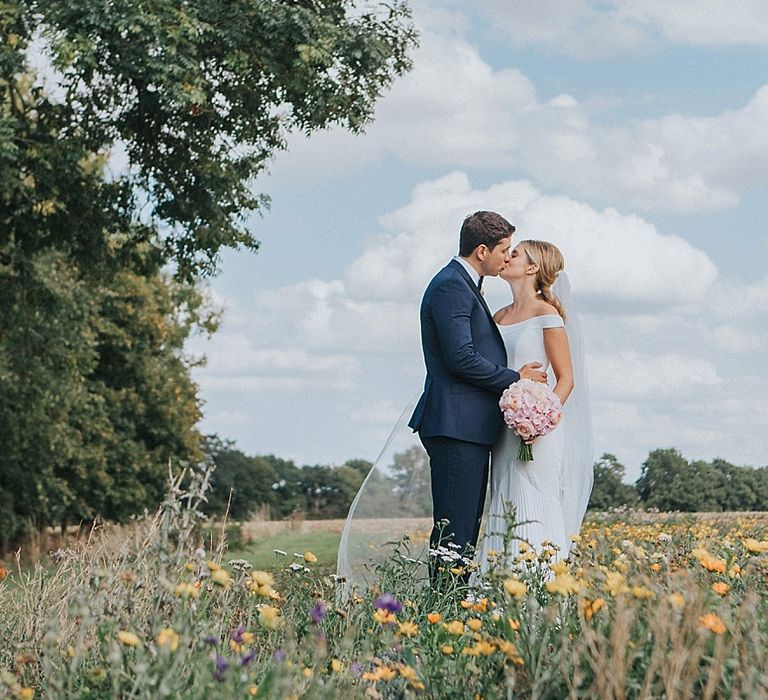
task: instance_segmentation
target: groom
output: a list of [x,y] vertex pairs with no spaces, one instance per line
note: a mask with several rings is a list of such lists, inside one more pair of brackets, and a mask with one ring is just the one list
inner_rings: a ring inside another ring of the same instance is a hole
[[[459,253],[430,282],[423,297],[420,314],[422,345],[427,372],[424,391],[408,424],[418,434],[430,460],[434,526],[430,540],[432,549],[452,541],[462,554],[467,546],[476,547],[487,485],[490,448],[499,436],[504,422],[497,402],[504,389],[521,378],[546,382],[546,374],[536,369],[541,363],[530,363],[517,371],[507,368],[504,342],[480,291],[483,276],[497,276],[510,260],[510,243],[515,227],[497,213],[479,210],[465,219],[460,232]],[[448,520],[448,525],[439,526],[440,520]],[[432,576],[435,580],[437,567],[433,567]]]

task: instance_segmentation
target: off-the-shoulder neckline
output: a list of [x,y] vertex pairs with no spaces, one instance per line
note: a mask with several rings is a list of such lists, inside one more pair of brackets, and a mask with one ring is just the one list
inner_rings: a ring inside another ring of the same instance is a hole
[[548,314],[543,314],[532,316],[517,322],[511,323],[501,324],[496,321],[496,325],[500,327],[509,327],[517,325],[524,323],[533,319],[550,317],[555,316],[561,318],[559,314],[555,313]]

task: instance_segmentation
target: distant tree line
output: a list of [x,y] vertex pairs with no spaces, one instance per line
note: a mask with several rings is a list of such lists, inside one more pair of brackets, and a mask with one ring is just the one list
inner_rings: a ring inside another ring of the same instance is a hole
[[217,466],[211,478],[211,489],[204,512],[212,516],[222,516],[226,511],[233,520],[245,520],[258,511],[264,512],[273,519],[281,519],[295,515],[311,519],[344,518],[355,495],[372,466],[370,462],[363,460],[350,460],[339,466],[317,465],[297,466],[294,462],[270,455],[250,456],[237,449],[232,442],[222,440],[215,436],[208,436],[205,441],[205,450]]
[[[273,456],[248,456],[232,444],[210,436],[206,441],[206,448],[216,465],[206,513],[220,517],[229,507],[229,517],[243,521],[259,510],[275,519],[298,515],[309,519],[344,518],[360,486],[373,465],[366,460],[350,460],[341,465],[297,465],[293,462]],[[768,510],[768,468],[738,467],[718,458],[710,462],[688,461],[675,449],[658,449],[650,453],[635,484],[625,483],[626,469],[613,454],[604,454],[595,465],[595,483],[589,505],[590,510],[604,510],[624,506],[672,511],[727,511]],[[376,470],[370,490],[380,494],[383,515],[392,515],[397,501],[423,503],[423,512],[415,513],[411,504],[408,514],[429,515],[431,502],[425,455],[420,448],[414,447],[394,455],[386,471]]]
[[595,465],[595,483],[589,505],[590,509],[603,510],[624,505],[668,511],[695,512],[750,511],[768,510],[768,467],[757,468],[733,465],[721,459],[715,459],[710,462],[700,460],[688,461],[676,449],[658,449],[651,452],[642,466],[641,474],[634,485],[624,483],[625,467],[611,454],[604,454]]

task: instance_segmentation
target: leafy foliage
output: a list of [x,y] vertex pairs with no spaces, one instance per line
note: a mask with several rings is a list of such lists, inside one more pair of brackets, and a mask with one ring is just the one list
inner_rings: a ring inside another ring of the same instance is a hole
[[162,253],[173,258],[182,276],[213,271],[220,247],[245,245],[254,249],[258,245],[245,223],[246,213],[263,208],[268,200],[252,191],[252,180],[284,145],[289,130],[313,131],[336,123],[358,132],[372,117],[375,100],[394,78],[409,68],[408,52],[416,42],[407,7],[401,2],[358,11],[349,0],[314,2],[275,2],[271,0],[234,0],[224,3],[205,0],[157,0],[150,7],[130,0],[102,1],[26,0],[14,5],[28,35],[42,34],[46,42],[64,94],[63,105],[57,107],[59,131],[67,137],[80,139],[84,148],[91,153],[106,153],[118,143],[124,149],[129,165],[119,182],[142,203],[142,220],[162,229]]
[[590,497],[589,508],[596,510],[605,510],[613,507],[634,505],[638,500],[638,493],[632,485],[624,483],[625,468],[614,455],[606,453],[601,458],[594,466],[594,486]]
[[[312,131],[336,123],[358,132],[371,118],[376,97],[409,66],[408,54],[416,38],[404,3],[360,9],[345,0],[313,2],[158,0],[153,3],[44,0],[5,0],[0,3],[0,353],[0,489],[1,547],[32,530],[102,517],[121,520],[159,503],[169,460],[178,463],[198,456],[200,407],[182,346],[192,332],[213,332],[217,322],[195,281],[214,270],[221,247],[258,246],[245,218],[266,205],[267,198],[252,191],[253,181],[292,130]],[[43,64],[42,77],[32,66]]]

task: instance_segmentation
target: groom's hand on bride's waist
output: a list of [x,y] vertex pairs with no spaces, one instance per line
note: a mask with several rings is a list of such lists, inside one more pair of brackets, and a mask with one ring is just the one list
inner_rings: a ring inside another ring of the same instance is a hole
[[542,363],[538,362],[532,362],[524,365],[519,369],[520,379],[529,379],[537,382],[546,383],[547,381],[547,374],[539,369],[537,369],[542,367]]

